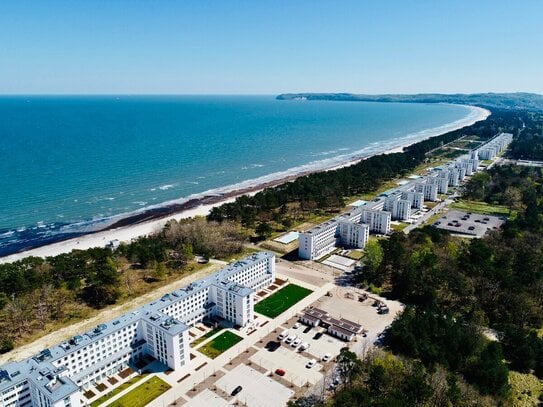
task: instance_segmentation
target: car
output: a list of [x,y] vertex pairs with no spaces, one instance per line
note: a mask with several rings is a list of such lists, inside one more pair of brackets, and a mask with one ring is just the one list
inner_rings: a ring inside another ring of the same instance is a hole
[[300,345],[302,341],[302,339],[298,337],[291,343],[292,348],[293,347],[296,347]]
[[311,331],[312,327],[310,326],[306,327],[303,331],[303,333],[307,333]]
[[275,370],[275,374],[277,374],[279,376],[284,376],[286,372],[282,369],[279,368]]
[[450,222],[446,225],[450,226],[454,226],[454,224]]
[[322,356],[322,361],[326,362],[327,361],[331,359],[331,354],[327,353]]
[[285,339],[289,335],[289,331],[288,330],[284,330],[279,334],[278,339],[281,340]]
[[476,223],[480,223],[482,221],[480,219],[476,219],[475,221]]
[[385,307],[381,307],[378,311],[378,314],[388,314],[389,312],[389,308],[387,306],[383,306]]
[[453,226],[457,227],[461,227],[463,225],[460,223],[458,223]]
[[278,349],[281,345],[280,346],[280,342],[273,341],[269,341],[265,346],[265,347],[269,352],[273,352]]
[[306,365],[306,368],[312,368],[317,363],[316,359],[312,359],[308,361]]
[[314,340],[316,340],[320,339],[323,335],[323,333],[321,332],[317,332],[313,337]]
[[298,349],[299,351],[303,351],[307,350],[310,346],[310,344],[306,342],[305,342],[301,343],[301,344]]
[[296,322],[293,327],[295,329],[297,329],[302,325],[298,322]]
[[231,392],[231,396],[234,396],[240,393],[242,390],[243,389],[241,385],[240,387],[239,385]]
[[472,231],[476,228],[474,226],[470,226],[469,225],[468,230]]
[[483,219],[484,221],[488,221],[491,220],[487,217],[484,217]]
[[381,302],[379,300],[375,300],[372,305],[374,307],[375,307],[379,306]]
[[295,335],[290,335],[292,336],[288,336],[285,340],[285,343],[289,344],[297,338],[297,336]]

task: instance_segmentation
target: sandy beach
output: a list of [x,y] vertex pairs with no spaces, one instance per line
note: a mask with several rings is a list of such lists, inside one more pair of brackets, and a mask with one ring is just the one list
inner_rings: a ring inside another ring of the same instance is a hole
[[201,199],[190,201],[183,205],[177,204],[168,206],[167,202],[163,208],[128,217],[111,226],[106,230],[92,233],[75,238],[55,243],[13,254],[0,258],[0,263],[13,262],[29,256],[47,257],[69,252],[75,249],[83,250],[94,247],[102,247],[112,240],[117,240],[121,242],[128,242],[138,237],[148,235],[158,231],[170,220],[188,218],[198,216],[206,216],[212,208],[227,202],[232,202],[239,196],[246,194],[255,194],[265,188],[288,182],[313,172],[328,171],[352,165],[373,155],[400,152],[406,147],[419,141],[465,127],[487,118],[492,113],[484,108],[468,106],[475,113],[470,116],[470,120],[459,123],[457,127],[450,128],[440,133],[415,139],[405,140],[392,148],[362,157],[351,158],[343,163],[322,169],[302,172],[273,180],[267,182],[233,190],[224,194],[213,196],[205,196]]

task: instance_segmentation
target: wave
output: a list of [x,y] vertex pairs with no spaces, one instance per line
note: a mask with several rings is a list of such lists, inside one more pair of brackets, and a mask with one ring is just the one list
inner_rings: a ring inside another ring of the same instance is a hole
[[[472,124],[487,117],[491,113],[484,109],[468,106],[470,113],[462,119],[440,126],[401,136],[382,142],[375,142],[361,149],[350,151],[344,148],[322,152],[320,156],[335,155],[321,159],[317,159],[301,165],[255,178],[244,180],[238,183],[219,187],[171,200],[149,205],[144,201],[136,201],[132,203],[139,205],[138,209],[108,216],[98,215],[86,220],[75,222],[60,222],[47,224],[39,221],[34,228],[21,227],[11,230],[0,230],[0,256],[5,256],[16,252],[62,240],[79,236],[106,228],[127,217],[140,214],[153,209],[161,208],[177,204],[183,204],[191,200],[200,199],[206,196],[220,196],[240,190],[258,187],[265,184],[301,174],[317,171],[333,169],[373,155],[401,147]],[[154,191],[159,190],[164,191],[174,188],[176,184],[165,184],[149,190]],[[252,164],[248,167],[255,168],[265,166],[262,164]],[[100,199],[114,201],[114,197],[105,197]],[[219,171],[215,173],[224,175],[225,171]],[[155,196],[151,201],[157,201]],[[196,185],[197,181],[191,182]]]

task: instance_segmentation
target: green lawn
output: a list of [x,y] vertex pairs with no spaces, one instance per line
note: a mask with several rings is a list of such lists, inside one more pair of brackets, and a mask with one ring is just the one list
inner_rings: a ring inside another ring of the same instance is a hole
[[350,258],[354,260],[360,260],[363,256],[363,252],[359,250],[350,250],[349,254],[345,256],[349,258]]
[[142,379],[148,375],[148,373],[143,373],[145,374],[135,376],[115,388],[111,391],[94,401],[89,405],[92,407],[96,407],[104,403],[122,391],[126,389]]
[[224,329],[225,328],[219,327],[215,327],[217,328],[214,328],[210,331],[204,335],[196,339],[190,343],[190,347],[194,347],[201,343],[207,339],[211,337]]
[[537,377],[531,374],[524,374],[513,371],[509,372],[509,383],[511,387],[511,405],[514,407],[529,407],[538,405],[538,399],[541,394],[543,394],[543,381],[538,379]]
[[254,308],[255,312],[257,312],[273,319],[304,298],[312,292],[311,290],[294,284],[290,284],[274,294],[256,304]]
[[[483,214],[495,215],[500,216],[509,216],[509,210],[507,207],[500,205],[492,205],[485,202],[471,201],[462,200],[452,203],[449,207],[465,211]],[[514,210],[510,217],[514,218],[516,214]]]
[[407,223],[403,223],[403,222],[399,224],[391,224],[391,229],[395,231],[403,231],[408,225]]
[[135,388],[109,405],[112,407],[143,407],[171,388],[171,386],[158,377],[154,376],[153,377]]
[[226,331],[215,338],[203,346],[198,349],[198,351],[212,359],[216,358],[218,356],[242,340],[243,338],[229,331]]

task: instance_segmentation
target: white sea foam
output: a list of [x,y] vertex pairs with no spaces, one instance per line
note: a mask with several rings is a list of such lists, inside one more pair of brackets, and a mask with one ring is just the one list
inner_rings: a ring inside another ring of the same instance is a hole
[[174,188],[174,185],[172,184],[167,184],[165,185],[159,186],[158,188],[163,191],[170,190],[168,189]]

